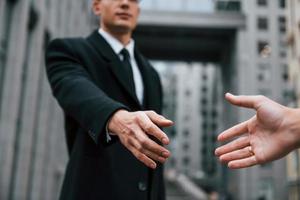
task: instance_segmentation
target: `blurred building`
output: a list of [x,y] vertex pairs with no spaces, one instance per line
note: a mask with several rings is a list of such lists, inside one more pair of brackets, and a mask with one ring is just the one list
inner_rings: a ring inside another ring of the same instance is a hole
[[172,142],[169,146],[173,156],[171,157],[166,166],[167,172],[175,170],[179,174],[184,174],[192,179],[202,187],[207,189],[216,191],[218,188],[218,184],[220,176],[218,167],[218,163],[214,155],[214,151],[216,147],[216,141],[217,133],[221,131],[222,122],[221,115],[223,104],[223,96],[221,68],[215,64],[176,62],[153,61],[152,63],[160,73],[164,90],[164,110],[163,114],[174,121],[176,125],[170,128],[165,130],[170,137]]
[[[300,97],[300,2],[293,0],[286,0],[287,8],[287,27],[289,50],[288,49],[289,69],[289,75],[290,81],[295,92],[295,98],[294,98],[291,106],[300,107],[300,101],[299,103]],[[287,160],[288,186],[289,200],[298,200],[300,197],[300,151],[296,150],[289,155]]]
[[[238,33],[238,46],[237,50],[238,66],[238,93],[251,95],[256,94],[262,94],[284,104],[288,103],[290,99],[290,89],[288,81],[286,33],[285,2],[281,0],[243,0],[242,6],[243,12],[246,16],[246,28]],[[230,190],[237,194],[236,199],[250,200],[255,199],[279,200],[287,198],[287,180],[285,171],[286,167],[285,159],[283,159],[267,165],[258,166],[243,170],[232,171],[228,178],[236,181],[230,181],[235,184],[230,186]],[[237,120],[241,122],[252,117],[253,113],[246,109],[239,109],[235,108],[234,110],[239,116]]]
[[[292,98],[288,78],[286,32],[285,3],[281,0],[273,1],[269,0],[217,1],[199,1],[187,0],[157,1],[142,2],[144,10],[137,33],[137,40],[140,40],[141,48],[152,59],[200,62],[209,62],[216,63],[221,69],[222,87],[224,91],[229,91],[241,94],[261,94],[269,97],[285,105]],[[233,172],[223,167],[217,167],[221,176],[220,181],[212,181],[225,193],[229,191],[235,199],[283,199],[287,197],[287,185],[284,159],[271,164]],[[247,119],[254,114],[246,110],[234,108],[224,102],[223,107],[224,111],[221,116],[224,128]],[[175,141],[179,152],[174,159],[180,158],[176,162],[182,163],[181,159],[184,152],[179,144],[183,143],[187,140],[183,136],[181,141]],[[194,139],[199,141],[200,149],[199,158],[195,158],[195,163],[198,159],[208,163],[202,155],[204,147],[201,139],[195,137]],[[186,104],[189,98],[185,96],[184,101],[176,100],[178,107],[188,108]],[[178,125],[176,129],[176,135],[183,135],[185,131],[180,126],[177,120]],[[214,177],[203,170],[200,163],[199,175]],[[177,119],[185,120],[184,112],[176,113]],[[193,170],[190,165],[184,171],[190,174]],[[203,124],[203,116],[199,116],[198,123]],[[184,81],[183,91],[188,85],[188,81]],[[192,80],[195,75],[191,72],[188,77]],[[199,129],[201,135],[205,125]],[[202,90],[197,92],[202,95]],[[179,168],[184,169],[184,165]]]
[[50,200],[57,199],[67,159],[67,155],[63,127],[63,114],[52,97],[45,72],[44,56],[45,48],[51,38],[80,35],[86,35],[91,29],[90,7],[88,1],[60,0],[0,0],[0,7],[0,164],[0,199],[10,200],[29,199],[41,199]]
[[[167,131],[175,139],[172,145],[173,157],[170,163],[179,170],[200,181],[200,185],[209,186],[214,185],[224,195],[229,191],[233,199],[241,200],[264,199],[280,200],[286,198],[286,188],[285,161],[279,161],[269,165],[256,167],[246,170],[231,172],[226,167],[216,164],[212,151],[215,147],[216,133],[236,123],[249,118],[252,114],[247,111],[234,108],[223,101],[222,93],[226,91],[242,94],[263,94],[282,103],[290,99],[290,89],[287,85],[287,68],[285,36],[284,0],[144,0],[140,3],[143,10],[135,36],[140,48],[150,59],[162,61],[176,70],[161,70],[164,76],[163,83],[165,87],[165,114],[179,124]],[[89,1],[59,0],[1,0],[0,5],[0,181],[0,199],[57,199],[67,159],[63,133],[63,116],[52,96],[45,76],[43,55],[46,45],[51,38],[89,34],[92,26],[97,25],[90,15]]]

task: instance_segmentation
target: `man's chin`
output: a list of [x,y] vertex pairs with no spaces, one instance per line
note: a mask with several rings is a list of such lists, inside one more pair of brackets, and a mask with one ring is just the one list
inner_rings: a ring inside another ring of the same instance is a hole
[[119,25],[115,25],[114,28],[115,31],[121,33],[128,33],[133,31],[133,28],[130,26],[126,24],[117,24]]

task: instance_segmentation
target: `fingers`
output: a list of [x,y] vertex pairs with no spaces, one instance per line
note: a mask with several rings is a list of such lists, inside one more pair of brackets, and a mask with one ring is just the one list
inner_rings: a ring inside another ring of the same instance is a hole
[[216,149],[215,153],[218,157],[219,156],[232,152],[239,150],[246,147],[250,145],[250,142],[249,137],[241,137],[227,144]]
[[262,96],[247,96],[243,95],[237,96],[233,95],[230,93],[226,93],[225,97],[231,104],[242,107],[248,108],[252,108],[256,109],[257,107],[257,106],[262,99]]
[[[151,112],[148,112],[148,115],[141,112],[137,119],[138,122],[140,126],[147,134],[152,135],[164,144],[167,145],[169,144],[169,139],[167,135],[157,126],[154,123],[156,122],[157,124],[159,116],[160,115],[155,114]],[[166,125],[167,121],[169,122],[167,123],[171,123],[171,121],[165,119],[162,120],[160,119],[162,122],[163,120]],[[151,118],[147,116],[152,115],[152,118]],[[152,120],[155,118],[154,122]]]
[[132,146],[128,148],[137,159],[143,163],[148,167],[154,169],[157,167],[157,164],[151,159],[144,154],[139,151]]
[[173,122],[170,120],[165,118],[164,116],[160,115],[153,111],[145,111],[145,114],[150,118],[153,123],[159,126],[163,127],[167,127],[173,125]]
[[240,136],[248,132],[248,122],[250,121],[246,121],[244,122],[239,124],[223,132],[218,136],[218,140],[221,141],[225,141],[229,139],[232,139],[234,137]]
[[135,138],[131,137],[132,138],[128,138],[128,143],[133,146],[139,151],[149,157],[153,159],[162,163],[164,163],[169,156],[170,156],[170,152],[167,149],[160,145],[155,142],[148,137],[147,136],[139,127],[136,127],[135,130]]
[[250,167],[258,164],[256,157],[254,155],[252,156],[247,158],[231,161],[228,163],[228,167],[232,169],[237,169]]
[[158,156],[158,157],[161,156],[167,158],[170,156],[170,152],[167,149],[160,145],[155,142],[147,136],[145,132],[143,132],[143,130],[138,127],[136,127],[135,131],[136,139],[139,143],[141,147],[141,151],[147,151],[145,150],[152,152]]
[[[164,144],[169,144],[169,139],[165,133],[156,125],[168,126],[174,123],[168,120],[161,116],[153,112],[149,111],[147,112],[137,112],[133,113],[127,112],[121,113],[123,117],[119,118],[119,122],[120,123],[115,123],[120,127],[118,134],[120,140],[125,147],[132,152],[135,157],[147,166],[154,169],[157,166],[155,162],[156,161],[164,163],[170,155],[170,152],[165,148],[154,141],[148,135],[152,135]],[[120,120],[124,118],[128,120]]]
[[238,150],[225,154],[221,155],[219,159],[220,159],[220,161],[224,163],[228,163],[235,160],[238,160],[246,158],[253,156],[253,153],[249,145],[248,147],[246,147],[242,149]]

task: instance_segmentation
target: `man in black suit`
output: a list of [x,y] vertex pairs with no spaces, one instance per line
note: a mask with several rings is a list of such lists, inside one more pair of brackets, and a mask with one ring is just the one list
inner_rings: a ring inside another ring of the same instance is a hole
[[52,90],[55,97],[64,111],[67,142],[70,156],[62,189],[60,199],[109,200],[165,200],[162,165],[171,154],[163,145],[169,144],[168,136],[158,127],[164,127],[172,125],[171,121],[160,115],[162,104],[162,89],[158,74],[137,49],[132,38],[132,32],[136,26],[139,13],[139,0],[93,0],[93,11],[97,16],[101,16],[100,29],[92,33],[88,38],[56,39],[49,44],[46,54],[46,63],[47,73]]

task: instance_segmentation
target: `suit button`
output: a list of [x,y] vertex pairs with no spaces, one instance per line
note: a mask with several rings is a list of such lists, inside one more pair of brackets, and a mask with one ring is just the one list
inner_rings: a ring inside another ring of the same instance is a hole
[[147,190],[147,186],[145,182],[142,181],[138,183],[138,189],[141,191],[146,191]]

